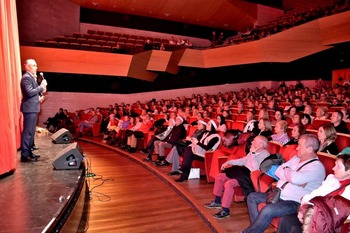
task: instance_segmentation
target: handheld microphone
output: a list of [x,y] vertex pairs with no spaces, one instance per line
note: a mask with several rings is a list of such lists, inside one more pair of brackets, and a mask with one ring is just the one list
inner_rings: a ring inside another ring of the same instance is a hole
[[39,86],[44,78],[43,74],[41,71],[37,77],[37,82]]

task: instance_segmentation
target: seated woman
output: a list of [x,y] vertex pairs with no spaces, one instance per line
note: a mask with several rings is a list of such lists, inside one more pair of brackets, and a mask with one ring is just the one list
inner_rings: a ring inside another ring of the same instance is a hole
[[[296,214],[288,215],[284,216],[280,219],[277,233],[300,233],[302,232],[303,210],[306,206],[304,205],[310,204],[311,199],[317,196],[325,196],[329,194],[331,196],[335,196],[339,195],[349,200],[350,200],[350,154],[342,154],[337,157],[335,161],[335,165],[333,168],[334,174],[329,174],[323,182],[321,186],[310,193],[304,196],[301,201],[301,206],[300,206],[298,215]],[[314,232],[325,232],[324,229],[320,229],[317,227],[323,227],[323,224],[317,224],[318,220],[311,218],[310,225]],[[334,228],[334,232],[336,232]]]
[[199,119],[197,127],[198,126],[197,130],[193,133],[191,137],[187,136],[185,140],[180,140],[181,144],[177,143],[171,150],[167,156],[165,160],[160,161],[160,162],[156,164],[159,166],[166,166],[172,164],[172,169],[170,173],[167,174],[170,175],[176,175],[180,174],[178,170],[179,170],[180,166],[179,165],[179,154],[182,154],[187,146],[189,146],[191,143],[192,138],[200,139],[202,136],[206,131],[206,129],[207,123]]
[[227,157],[227,159],[237,159],[245,156],[245,154],[241,155],[234,153],[235,149],[236,146],[240,146],[238,142],[241,134],[242,134],[241,131],[237,130],[227,130],[224,134],[222,138],[222,146],[218,149],[214,151],[211,163],[210,168],[209,176],[214,179],[219,172],[220,174],[219,163],[219,159],[222,157]]
[[258,127],[260,131],[258,135],[264,136],[269,140],[271,140],[272,130],[272,128],[270,120],[267,118],[260,118],[259,121]]
[[286,121],[282,120],[279,121],[277,121],[274,130],[275,132],[276,133],[271,136],[272,140],[272,141],[282,143],[280,144],[284,145],[290,141],[290,139],[286,131],[288,127],[288,123]]
[[292,130],[291,137],[292,137],[290,141],[283,146],[285,146],[289,145],[298,144],[298,139],[299,141],[300,136],[306,133],[306,131],[305,127],[301,124],[294,126]]
[[331,154],[335,155],[338,154],[339,151],[337,146],[335,143],[335,141],[337,137],[336,131],[332,124],[330,123],[325,123],[319,127],[317,135],[320,142],[320,146],[319,151],[322,152]]
[[257,135],[256,134],[254,134],[247,139],[246,146],[246,150],[245,148],[246,153],[249,153],[251,144],[255,137],[258,135],[264,136],[265,137],[269,140],[271,140],[272,130],[272,128],[270,120],[267,118],[261,118],[259,119],[258,128],[259,130]]
[[307,130],[308,129],[313,129],[312,124],[311,125],[312,121],[311,116],[307,114],[303,113],[302,115],[301,113],[301,122]]
[[296,125],[301,124],[302,115],[303,114],[299,112],[295,114],[292,119],[292,122],[287,125],[290,127],[292,127]]
[[285,118],[283,114],[283,110],[279,109],[277,109],[275,110],[274,119],[271,123],[273,125],[275,125],[277,121],[281,120],[285,120]]
[[196,159],[203,160],[205,152],[210,150],[215,151],[220,144],[221,139],[220,135],[216,132],[218,124],[215,120],[209,120],[207,127],[207,132],[205,132],[199,140],[195,138],[191,138],[191,145],[186,148],[183,155],[183,160],[180,171],[181,175],[175,182],[182,182],[188,179],[190,172],[193,160]]
[[216,120],[218,121],[219,125],[217,129],[218,132],[226,132],[227,128],[225,118],[223,115],[218,115],[220,116],[217,116]]
[[137,138],[143,138],[145,133],[148,133],[153,126],[153,122],[150,118],[149,114],[146,114],[145,118],[143,121],[142,119],[140,120],[142,124],[141,125],[138,129],[129,134],[127,138],[127,147],[128,151],[132,153],[136,152],[137,140]]

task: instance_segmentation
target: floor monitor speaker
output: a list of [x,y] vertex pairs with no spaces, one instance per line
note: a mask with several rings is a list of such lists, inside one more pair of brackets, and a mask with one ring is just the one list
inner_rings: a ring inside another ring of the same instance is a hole
[[64,127],[56,132],[51,136],[52,141],[57,144],[67,144],[72,142],[73,141],[73,137],[71,133],[66,129]]
[[59,152],[56,157],[53,163],[53,165],[54,169],[59,170],[68,170],[79,169],[82,161],[83,159],[83,152],[79,145],[78,145],[76,141]]

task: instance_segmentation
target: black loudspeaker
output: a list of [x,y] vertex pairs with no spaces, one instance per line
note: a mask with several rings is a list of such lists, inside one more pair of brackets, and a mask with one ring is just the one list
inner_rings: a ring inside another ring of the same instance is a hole
[[83,152],[79,145],[75,142],[74,142],[58,153],[53,163],[52,162],[54,169],[59,170],[67,170],[79,169],[82,161],[83,159]]
[[67,144],[72,142],[73,141],[73,137],[71,133],[66,129],[64,127],[56,132],[51,136],[52,141],[57,144]]

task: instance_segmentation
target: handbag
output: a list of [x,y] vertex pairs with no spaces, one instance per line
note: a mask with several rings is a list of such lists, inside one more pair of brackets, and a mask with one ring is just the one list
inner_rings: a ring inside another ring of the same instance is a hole
[[[266,204],[272,204],[276,203],[280,200],[280,196],[282,191],[289,182],[287,180],[280,188],[276,187],[267,191]],[[313,159],[304,164],[295,171],[300,171],[301,169],[301,168],[310,163],[319,160],[317,159]]]
[[272,204],[277,203],[280,199],[281,192],[285,186],[288,182],[285,182],[282,186],[281,188],[275,187],[274,189],[270,189],[267,193],[266,202],[266,204]]

